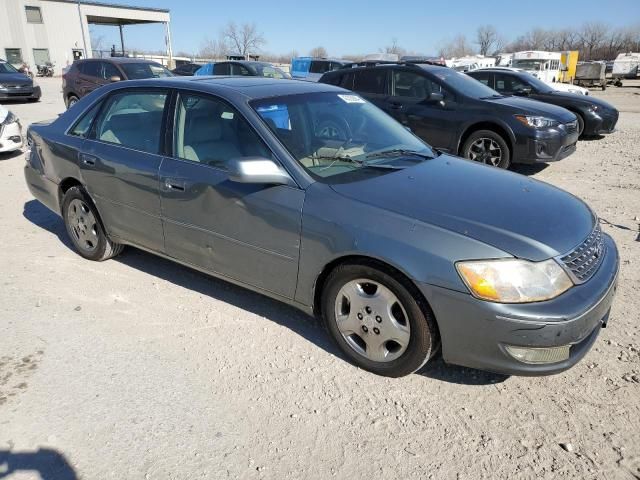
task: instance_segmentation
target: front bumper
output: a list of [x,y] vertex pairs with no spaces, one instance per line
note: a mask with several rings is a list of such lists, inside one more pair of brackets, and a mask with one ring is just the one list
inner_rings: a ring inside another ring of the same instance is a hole
[[0,100],[36,100],[41,98],[41,87],[37,85],[35,86],[24,87],[18,88],[4,88],[0,87]]
[[[605,258],[595,275],[584,284],[575,286],[557,298],[548,301],[526,304],[501,304],[478,300],[469,294],[432,286],[420,285],[422,291],[432,307],[440,330],[444,362],[511,375],[545,375],[559,373],[570,368],[580,361],[593,345],[602,327],[606,325],[616,289],[619,261],[617,249],[611,237],[605,235],[608,249]],[[568,359],[556,363],[538,364],[523,363],[511,356],[506,349],[506,345],[537,348],[571,345]]]
[[0,153],[14,151],[22,148],[24,140],[22,134],[20,122],[14,122],[0,126]]
[[565,124],[560,126],[543,130],[535,130],[529,129],[526,134],[516,135],[516,143],[514,147],[513,163],[522,163],[531,164],[558,161],[574,153],[576,149],[576,145],[579,135],[576,128],[568,128]]
[[614,132],[619,116],[618,110],[613,111],[591,112],[585,118],[585,124],[584,135],[591,136],[609,134]]

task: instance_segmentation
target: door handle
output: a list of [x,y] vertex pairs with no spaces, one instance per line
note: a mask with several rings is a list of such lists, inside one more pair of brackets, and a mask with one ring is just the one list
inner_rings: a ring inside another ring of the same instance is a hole
[[88,166],[94,166],[98,160],[97,157],[83,153],[82,155],[81,153],[81,159],[82,163]]
[[390,103],[390,108],[394,110],[402,110],[403,108],[403,104],[397,103]]
[[167,178],[164,182],[164,187],[166,191],[179,191],[184,192],[186,188],[186,182],[174,179]]

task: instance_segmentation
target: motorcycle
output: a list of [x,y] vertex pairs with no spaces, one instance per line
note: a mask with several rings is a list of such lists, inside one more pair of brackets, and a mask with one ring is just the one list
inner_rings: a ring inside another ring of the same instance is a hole
[[25,62],[26,63],[22,63],[22,64],[18,69],[19,72],[30,77],[31,78],[33,78],[33,73],[30,68],[28,64]]
[[37,76],[42,77],[52,77],[54,73],[54,68],[53,70],[54,65],[50,62],[46,62],[45,64],[37,65]]

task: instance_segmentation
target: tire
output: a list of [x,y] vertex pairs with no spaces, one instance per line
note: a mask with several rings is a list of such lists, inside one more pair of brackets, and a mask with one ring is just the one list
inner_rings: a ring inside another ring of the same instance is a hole
[[602,84],[601,86],[601,90],[604,91],[606,90],[606,84]]
[[64,196],[62,203],[62,213],[67,233],[78,253],[86,259],[96,261],[103,261],[116,256],[122,251],[123,245],[111,241],[106,235],[96,208],[84,189],[78,186],[74,186],[69,189]]
[[585,126],[583,117],[580,114],[576,113],[575,113],[578,123],[578,131],[579,137],[580,139],[583,135],[584,130]]
[[67,100],[67,109],[71,108],[73,105],[79,101],[79,98],[75,95],[70,95]]
[[[462,149],[462,157],[500,168],[507,169],[511,162],[509,146],[501,135],[491,130],[479,130],[472,133],[466,140]],[[499,147],[499,155],[493,155],[498,152],[493,148],[494,144]]]
[[348,358],[359,367],[379,375],[391,377],[401,377],[417,371],[437,352],[439,337],[435,320],[429,307],[420,298],[414,286],[407,280],[385,272],[374,263],[364,262],[360,264],[346,264],[337,267],[328,277],[322,295],[322,309],[324,321],[333,339]]
[[40,98],[31,98],[27,100],[29,101],[27,102],[31,103],[35,103],[40,101]]

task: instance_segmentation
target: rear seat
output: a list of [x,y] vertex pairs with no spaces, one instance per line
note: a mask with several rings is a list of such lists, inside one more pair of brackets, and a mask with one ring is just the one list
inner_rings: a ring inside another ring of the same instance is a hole
[[159,148],[160,134],[162,119],[162,111],[156,112],[144,112],[126,113],[114,115],[105,123],[102,133],[99,135],[101,140],[152,153],[157,152]]

